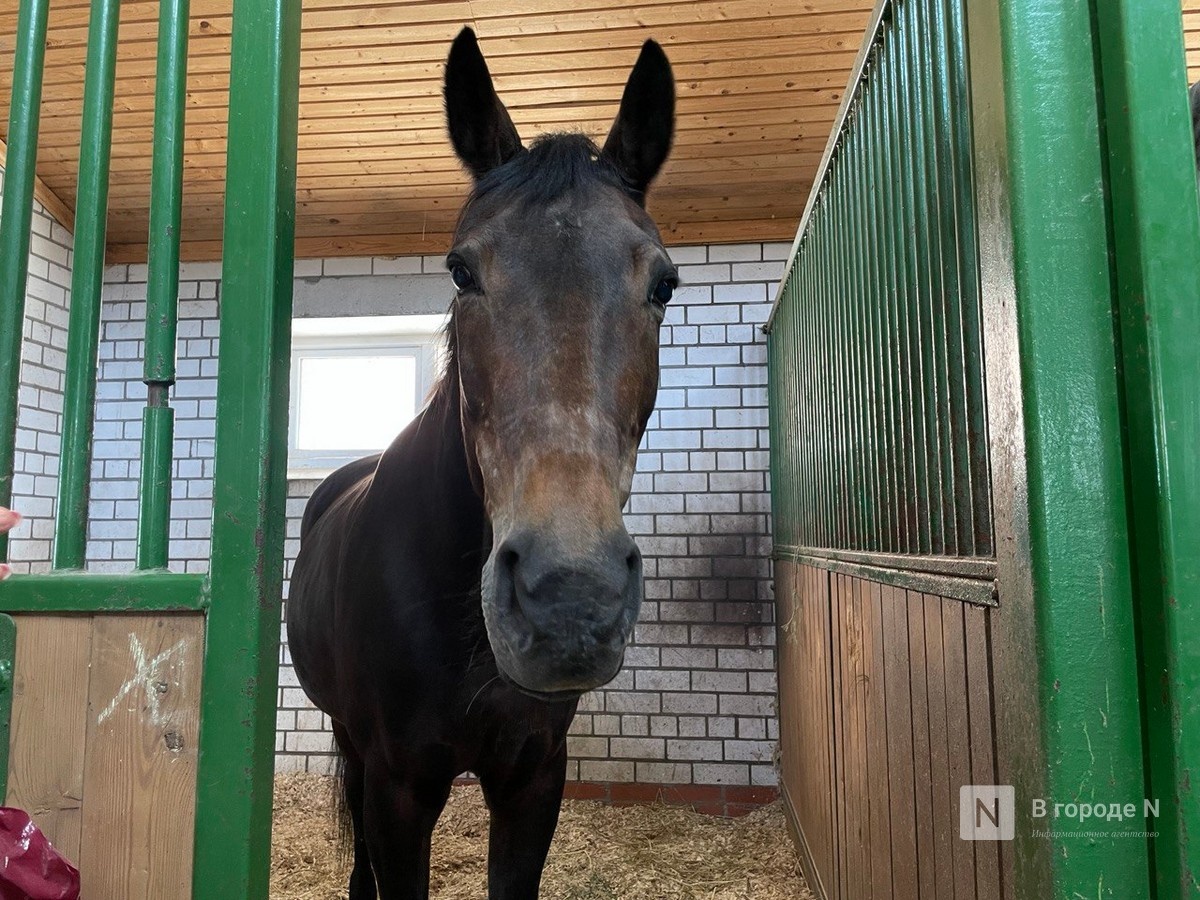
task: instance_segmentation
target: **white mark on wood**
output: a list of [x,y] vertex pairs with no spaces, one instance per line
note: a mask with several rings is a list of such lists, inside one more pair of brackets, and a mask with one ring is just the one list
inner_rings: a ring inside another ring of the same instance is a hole
[[[121,687],[111,701],[98,716],[97,725],[102,724],[115,713],[122,701],[132,692],[139,688],[144,690],[146,712],[152,724],[162,726],[167,718],[161,708],[161,701],[166,692],[159,689],[160,683],[165,684],[165,680],[159,674],[160,670],[182,651],[185,645],[185,639],[181,639],[168,649],[151,658],[147,658],[147,653],[136,634],[131,633],[129,637],[130,655],[134,665],[134,674]],[[182,659],[178,659],[178,665],[182,667]]]

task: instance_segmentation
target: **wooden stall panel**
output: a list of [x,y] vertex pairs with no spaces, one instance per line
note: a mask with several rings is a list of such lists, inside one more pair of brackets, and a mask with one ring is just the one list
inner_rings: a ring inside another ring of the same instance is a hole
[[17,644],[7,803],[27,809],[53,842],[80,870],[86,900],[182,900],[190,898],[204,617],[197,614],[152,616],[107,614],[94,616],[16,616]]
[[809,881],[830,900],[920,900],[944,898],[989,900],[1003,896],[1000,861],[996,844],[964,842],[958,838],[958,798],[961,785],[996,783],[988,610],[946,599],[782,561],[777,568],[781,608],[780,673],[782,780],[790,814],[801,836],[806,863],[817,871]]
[[98,900],[184,900],[190,898],[200,694],[204,633],[202,616],[141,616],[111,615],[96,617],[92,638],[92,673],[88,707],[88,749],[84,773],[84,831],[80,860],[84,896]]
[[17,631],[16,657],[10,743],[7,804],[27,810],[49,838],[71,861],[78,861],[81,842],[88,687],[92,621],[90,617],[14,615]]
[[832,691],[829,678],[830,652],[828,573],[782,560],[776,566],[779,613],[779,681],[781,716],[780,746],[783,793],[792,824],[800,839],[807,879],[814,890],[830,895],[837,882],[833,781]]

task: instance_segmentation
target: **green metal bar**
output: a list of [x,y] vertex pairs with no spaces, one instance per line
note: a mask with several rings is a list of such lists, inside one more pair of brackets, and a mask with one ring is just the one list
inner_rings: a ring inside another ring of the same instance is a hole
[[972,186],[970,179],[964,185],[956,183],[954,127],[956,112],[951,101],[949,71],[952,65],[953,50],[948,35],[949,22],[943,0],[924,0],[927,17],[930,22],[930,70],[934,142],[934,171],[938,186],[941,252],[944,370],[947,451],[948,496],[952,504],[952,518],[947,522],[958,555],[974,555],[976,551],[969,443],[966,374],[963,356],[964,334],[963,305],[974,301],[976,294],[964,294],[962,279],[978,277],[973,273],[960,272],[960,245],[966,238],[961,234],[957,217],[957,193]]
[[1120,320],[1136,594],[1141,631],[1142,695],[1145,708],[1150,793],[1166,807],[1155,823],[1153,875],[1158,898],[1200,897],[1200,589],[1200,405],[1200,358],[1195,347],[1200,328],[1200,210],[1196,194],[1179,3],[1171,0],[1116,0],[1098,7],[1097,17],[1107,144],[1113,246]]
[[[979,245],[979,213],[976,202],[975,141],[972,108],[973,97],[968,70],[969,53],[963,0],[945,0],[949,8],[947,32],[952,47],[949,90],[952,115],[948,121],[953,129],[954,151],[952,155],[956,188],[956,213],[959,231],[959,261],[962,322],[961,353],[964,367],[973,523],[973,543],[977,556],[992,556],[996,551],[994,535],[995,528],[992,504],[989,421],[985,392],[982,305],[981,255]],[[982,21],[976,18],[974,25],[977,33],[981,28]]]
[[914,350],[916,339],[911,313],[916,302],[913,282],[911,244],[906,238],[914,229],[909,220],[912,204],[909,181],[905,104],[907,85],[902,78],[903,41],[901,35],[901,20],[898,14],[891,29],[889,82],[891,89],[887,127],[890,156],[889,179],[893,187],[892,223],[896,273],[895,311],[898,328],[896,345],[900,373],[899,394],[903,412],[904,447],[908,448],[906,454],[908,493],[906,507],[909,523],[907,553],[928,554],[928,493],[925,475],[922,422],[919,385],[919,354]]
[[907,460],[909,455],[903,448],[910,446],[904,426],[905,418],[901,385],[900,343],[901,327],[897,309],[899,292],[895,236],[895,184],[891,167],[891,112],[894,94],[894,82],[892,76],[893,38],[885,33],[881,39],[879,99],[876,124],[880,194],[879,215],[880,242],[884,273],[883,313],[884,329],[884,367],[887,382],[888,430],[892,437],[892,465],[895,538],[894,552],[912,552],[909,523],[910,496]]
[[934,443],[930,450],[938,475],[936,484],[937,502],[930,504],[937,509],[942,541],[940,553],[957,556],[957,507],[953,477],[953,449],[949,392],[950,372],[947,349],[951,332],[947,320],[952,314],[948,309],[957,299],[948,286],[944,265],[944,237],[946,230],[942,216],[946,203],[946,187],[939,182],[938,153],[939,128],[934,69],[935,59],[943,55],[938,51],[939,23],[928,0],[909,0],[914,22],[915,76],[919,86],[918,127],[920,150],[916,163],[920,167],[924,198],[921,208],[927,242],[924,271],[927,282],[929,320],[927,374]]
[[162,0],[159,9],[158,57],[156,65],[155,114],[148,244],[148,270],[144,370],[143,378],[148,388],[148,404],[143,420],[137,561],[140,569],[166,568],[169,554],[170,489],[173,443],[173,412],[168,405],[168,387],[174,383],[178,311],[179,250],[181,215],[189,0]]
[[861,171],[863,246],[866,270],[866,290],[862,340],[866,385],[866,407],[867,457],[872,468],[874,515],[874,531],[870,549],[880,553],[891,550],[889,537],[892,508],[887,473],[890,460],[883,410],[885,394],[880,371],[879,328],[879,310],[881,299],[880,249],[877,241],[875,204],[878,187],[873,166],[875,149],[874,111],[878,95],[878,49],[877,45],[869,63],[863,107],[859,122],[863,144]]
[[0,611],[7,613],[76,613],[198,611],[207,607],[208,602],[204,587],[204,575],[146,572],[116,575],[68,572],[43,575],[18,575],[0,582]]
[[[17,20],[8,124],[3,197],[0,212],[0,506],[11,506],[14,469],[21,353],[37,150],[44,56],[49,0],[21,0]],[[8,537],[0,533],[0,562],[8,559]]]
[[[167,568],[169,553],[169,519],[174,422],[174,410],[168,406],[154,404],[143,409],[142,448],[138,514],[137,568],[144,570]],[[159,389],[165,394],[165,386],[155,386],[151,390]]]
[[108,198],[115,68],[120,0],[92,0],[84,87],[66,370],[65,375],[62,451],[60,461],[60,492],[57,510],[54,564],[57,569],[82,569],[85,559],[92,439]]
[[861,176],[862,138],[861,131],[862,103],[861,86],[847,135],[847,188],[850,271],[849,278],[852,288],[845,297],[847,349],[846,359],[849,376],[849,425],[851,429],[852,465],[851,470],[854,481],[853,502],[857,511],[857,522],[852,544],[853,549],[865,550],[875,548],[872,541],[874,505],[870,497],[874,456],[869,450],[867,440],[868,431],[864,424],[868,403],[863,382],[864,370],[861,331],[866,311],[865,297],[867,288],[861,212],[862,194]]
[[148,247],[147,301],[144,373],[146,383],[174,384],[175,378],[179,251],[182,196],[184,113],[186,82],[189,0],[161,0],[159,11],[158,53],[156,66],[154,139],[151,178],[151,200]]
[[936,365],[933,349],[932,297],[934,292],[929,263],[931,240],[928,218],[930,203],[924,163],[924,143],[922,107],[925,97],[920,75],[921,49],[918,43],[922,30],[916,14],[918,0],[904,0],[899,9],[901,15],[899,32],[904,46],[903,68],[906,127],[908,139],[905,167],[910,191],[908,212],[913,224],[911,248],[913,294],[911,316],[915,329],[912,349],[918,363],[915,385],[922,414],[920,423],[922,462],[925,474],[925,501],[929,554],[940,554],[944,552],[936,391],[934,376]]
[[292,295],[300,19],[300,4],[292,0],[262,0],[234,8],[221,308],[212,564],[199,744],[193,895],[196,900],[247,900],[267,897],[269,869],[282,579]]
[[7,805],[7,782],[9,766],[11,717],[12,704],[14,693],[14,683],[16,656],[16,626],[14,620],[8,615],[0,614],[0,805]]
[[[1029,795],[1020,762],[1009,761],[1018,797],[1041,796],[1050,803],[1089,799],[1136,804],[1139,816],[1105,823],[1101,835],[1048,824],[1053,884],[1038,879],[1038,859],[1015,855],[1015,896],[1150,898],[1150,849],[1139,833],[1158,827],[1140,816],[1147,783],[1143,746],[1124,453],[1122,445],[1120,362],[1114,334],[1114,274],[1110,264],[1109,220],[1091,7],[1071,0],[1007,0],[1000,4],[1018,322],[1028,472],[1027,491],[1030,551],[1027,567],[1033,584],[1039,717],[1045,746],[1028,750],[1046,760],[1045,780],[1036,779]],[[1017,829],[1043,827],[1027,818]]]

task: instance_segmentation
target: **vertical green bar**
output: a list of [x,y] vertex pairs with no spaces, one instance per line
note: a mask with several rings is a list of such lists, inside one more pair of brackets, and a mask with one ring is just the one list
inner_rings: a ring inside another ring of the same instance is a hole
[[[37,149],[48,10],[48,0],[21,0],[17,21],[7,136],[8,140],[0,225],[0,507],[11,505],[14,470],[20,365]],[[8,535],[0,535],[0,561],[7,560]]]
[[219,358],[213,538],[198,773],[193,897],[198,900],[261,900],[268,892],[274,738],[282,584],[294,230],[300,7],[296,0],[263,0],[234,6]]
[[1112,234],[1120,316],[1136,594],[1141,630],[1142,690],[1145,705],[1151,793],[1164,807],[1154,823],[1154,875],[1159,898],[1200,896],[1200,571],[1200,404],[1200,358],[1195,347],[1200,330],[1200,216],[1191,148],[1180,12],[1177,0],[1118,0],[1101,6],[1097,17],[1110,184]]
[[1111,266],[1104,147],[1092,6],[1069,0],[1007,0],[999,3],[1008,137],[1018,327],[1028,474],[1029,570],[1036,599],[1036,672],[1046,768],[1043,790],[1050,805],[1086,799],[1135,804],[1137,815],[1092,831],[1049,820],[1018,820],[1018,829],[1050,829],[1052,885],[1041,882],[1028,854],[1015,856],[1015,896],[1151,898],[1150,851],[1144,833],[1162,825],[1142,818],[1147,781],[1130,551],[1130,511],[1126,502],[1126,465],[1122,437],[1120,362],[1115,332],[1114,273]]
[[901,34],[905,51],[903,61],[906,122],[908,141],[905,165],[911,191],[909,214],[913,223],[914,237],[910,239],[913,267],[912,272],[914,291],[911,313],[915,328],[914,352],[919,362],[914,388],[920,394],[923,463],[926,475],[926,503],[929,543],[927,552],[938,555],[944,552],[944,538],[935,371],[937,367],[934,349],[932,304],[935,291],[930,264],[931,232],[929,220],[930,201],[925,164],[925,143],[923,110],[925,97],[921,74],[921,46],[922,24],[918,16],[918,0],[904,0],[901,10],[902,22]]
[[890,160],[890,175],[893,185],[893,243],[896,268],[896,320],[898,324],[897,347],[901,375],[899,389],[903,415],[909,494],[907,506],[909,523],[909,543],[907,553],[929,554],[928,493],[925,466],[925,447],[920,372],[919,340],[913,320],[913,309],[918,303],[914,276],[913,235],[911,180],[909,176],[910,140],[907,124],[907,100],[908,82],[903,76],[904,41],[902,11],[894,6],[890,66],[891,100],[888,125]]
[[54,566],[59,569],[76,569],[84,567],[95,397],[108,198],[115,69],[120,0],[92,0],[90,16],[83,103],[65,385],[59,502],[57,509]]
[[175,379],[179,253],[183,174],[183,151],[187,57],[189,0],[160,0],[156,77],[154,137],[151,182],[151,205],[149,221],[146,349],[144,363],[144,380],[148,383],[173,384]]
[[148,394],[143,426],[137,557],[138,569],[165,568],[168,562],[170,493],[173,441],[173,411],[168,404],[168,387],[174,383],[178,308],[178,273],[180,236],[189,0],[161,0],[159,10],[158,55],[156,69],[155,114],[148,244],[148,273],[144,373]]
[[927,393],[934,441],[931,451],[931,465],[937,472],[935,504],[942,542],[939,552],[944,555],[959,556],[956,527],[957,509],[953,478],[952,421],[948,389],[950,374],[947,358],[948,328],[947,318],[951,295],[943,265],[944,228],[942,214],[947,186],[940,183],[937,161],[939,125],[935,94],[934,69],[940,25],[927,0],[910,0],[915,22],[913,48],[916,57],[914,71],[918,92],[918,131],[920,147],[916,163],[920,170],[923,189],[921,212],[927,241],[924,268],[927,284],[929,328],[927,338]]
[[950,95],[949,74],[952,52],[948,31],[949,23],[943,0],[925,0],[927,15],[931,24],[929,36],[931,67],[931,111],[934,115],[934,158],[939,200],[938,221],[942,237],[941,250],[944,370],[947,409],[944,431],[949,451],[946,490],[954,502],[952,520],[947,522],[948,543],[952,532],[957,555],[970,556],[977,552],[974,531],[974,492],[971,480],[966,380],[967,372],[963,357],[964,329],[962,305],[974,301],[975,294],[962,291],[963,275],[960,271],[960,246],[964,239],[957,217],[957,193],[974,188],[970,179],[964,184],[956,183],[955,153],[957,149],[953,133],[955,114]]
[[961,188],[956,194],[956,211],[959,228],[959,261],[962,320],[962,354],[968,416],[968,436],[975,554],[990,557],[995,551],[991,491],[988,420],[983,374],[984,362],[979,239],[974,166],[975,151],[972,121],[972,96],[969,83],[967,33],[963,0],[944,0],[948,6],[948,35],[951,47],[949,76],[952,117],[954,181]]

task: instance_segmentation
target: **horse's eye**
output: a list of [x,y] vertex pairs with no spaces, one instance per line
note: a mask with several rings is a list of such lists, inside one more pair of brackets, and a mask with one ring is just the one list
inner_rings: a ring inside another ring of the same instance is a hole
[[673,294],[676,284],[674,280],[669,278],[664,278],[658,282],[651,295],[651,299],[658,304],[664,306],[672,299]]
[[455,286],[460,292],[468,289],[474,285],[475,281],[473,276],[467,267],[461,264],[456,264],[450,267],[450,275]]

